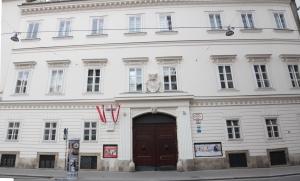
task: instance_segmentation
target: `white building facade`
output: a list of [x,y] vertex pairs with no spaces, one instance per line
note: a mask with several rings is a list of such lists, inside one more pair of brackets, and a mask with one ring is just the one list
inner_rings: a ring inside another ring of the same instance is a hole
[[[180,171],[237,167],[268,167],[278,165],[300,165],[300,52],[300,38],[290,5],[290,0],[257,0],[253,1],[237,0],[114,0],[78,1],[38,1],[18,3],[19,21],[17,30],[20,41],[14,42],[8,56],[1,59],[7,63],[2,68],[6,70],[4,90],[0,107],[0,145],[1,166],[24,168],[64,168],[66,144],[64,137],[64,128],[68,128],[68,138],[80,138],[80,168],[115,171],[176,169]],[[234,36],[224,36],[228,28],[234,30]]]

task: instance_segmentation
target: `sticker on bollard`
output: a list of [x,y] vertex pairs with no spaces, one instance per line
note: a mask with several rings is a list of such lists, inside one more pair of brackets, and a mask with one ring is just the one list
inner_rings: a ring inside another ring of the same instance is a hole
[[78,176],[78,172],[79,154],[80,140],[78,139],[70,139],[68,145],[68,156],[67,173],[67,178],[70,179],[76,179]]

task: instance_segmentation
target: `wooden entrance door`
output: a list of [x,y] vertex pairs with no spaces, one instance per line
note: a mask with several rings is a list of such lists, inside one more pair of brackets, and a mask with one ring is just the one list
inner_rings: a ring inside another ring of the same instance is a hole
[[171,123],[152,123],[142,124],[136,123],[133,127],[133,152],[134,162],[136,166],[136,170],[155,170],[176,169],[178,151],[177,150],[177,144],[176,125],[175,121]]

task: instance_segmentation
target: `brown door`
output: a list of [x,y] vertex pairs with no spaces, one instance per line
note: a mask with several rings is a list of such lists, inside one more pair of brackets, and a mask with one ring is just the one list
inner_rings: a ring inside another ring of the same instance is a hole
[[174,120],[174,123],[166,123],[144,124],[134,124],[133,131],[133,142],[134,150],[133,148],[134,161],[136,166],[136,170],[151,170],[176,169],[177,157],[177,146],[176,125]]

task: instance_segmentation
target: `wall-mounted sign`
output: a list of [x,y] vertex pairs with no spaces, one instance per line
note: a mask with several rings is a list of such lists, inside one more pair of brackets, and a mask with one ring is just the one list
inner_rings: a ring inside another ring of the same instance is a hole
[[117,158],[118,156],[118,145],[103,145],[103,158]]
[[194,147],[195,157],[215,157],[222,156],[222,146],[221,142],[209,142],[205,143],[194,143]]
[[193,113],[192,115],[192,119],[197,123],[195,124],[200,124],[200,121],[203,120],[203,114],[201,113]]

